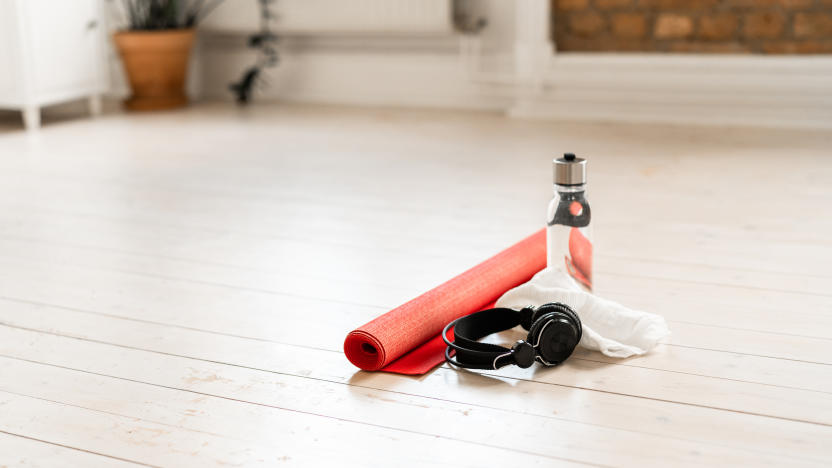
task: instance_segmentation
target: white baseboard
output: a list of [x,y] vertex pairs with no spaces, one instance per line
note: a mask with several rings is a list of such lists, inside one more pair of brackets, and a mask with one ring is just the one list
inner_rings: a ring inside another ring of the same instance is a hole
[[[499,110],[515,117],[578,120],[820,128],[832,128],[832,56],[751,56],[643,54],[558,54],[553,57],[542,88],[513,83],[510,67],[491,75],[472,73],[460,57],[458,37],[378,37],[288,38],[281,46],[281,63],[266,73],[264,86],[256,90],[256,99],[357,105]],[[244,48],[242,36],[208,36],[201,42],[200,67],[201,96],[230,99],[228,84],[238,78],[255,56]]]
[[[263,85],[255,89],[255,99],[356,105],[499,110],[505,110],[511,103],[511,95],[491,84],[477,83],[470,78],[459,57],[459,45],[457,37],[353,37],[334,38],[294,37],[284,40],[280,47],[280,62],[276,68],[266,69]],[[238,78],[254,60],[255,55],[242,47],[240,37],[205,37],[201,45],[200,69],[201,95],[211,98],[230,98],[227,85]]]
[[605,121],[652,122],[711,125],[737,125],[818,128],[832,128],[832,56],[754,56],[647,54],[559,54],[554,57],[544,90],[521,98],[508,112],[515,117]]

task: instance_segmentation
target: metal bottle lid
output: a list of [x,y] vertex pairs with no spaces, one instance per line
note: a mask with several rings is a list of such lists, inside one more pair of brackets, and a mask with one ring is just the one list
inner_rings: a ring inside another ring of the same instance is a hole
[[560,185],[577,185],[586,183],[586,160],[582,158],[577,158],[574,153],[565,153],[562,158],[557,158],[553,160],[553,169],[554,183]]

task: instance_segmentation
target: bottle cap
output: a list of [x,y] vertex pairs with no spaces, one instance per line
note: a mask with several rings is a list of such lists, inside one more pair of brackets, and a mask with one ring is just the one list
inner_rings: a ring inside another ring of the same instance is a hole
[[578,185],[586,183],[586,160],[582,158],[577,158],[574,153],[565,153],[562,158],[557,158],[553,160],[553,169],[554,183],[560,185]]

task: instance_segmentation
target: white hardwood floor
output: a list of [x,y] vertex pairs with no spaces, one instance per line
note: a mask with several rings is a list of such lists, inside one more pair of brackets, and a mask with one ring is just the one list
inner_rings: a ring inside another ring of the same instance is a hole
[[[164,114],[110,115],[97,120],[47,122],[40,132],[25,135],[13,120],[0,127],[0,466],[409,466],[831,466],[832,455],[832,134],[803,131],[577,124],[507,120],[497,115],[262,105],[246,109],[216,103]],[[358,372],[340,351],[344,336],[351,329],[464,270],[540,227],[551,192],[550,158],[566,150],[587,157],[596,242],[597,293],[667,317],[674,335],[665,344],[644,357],[620,360],[581,350],[559,368],[470,373],[442,367],[423,377]]]

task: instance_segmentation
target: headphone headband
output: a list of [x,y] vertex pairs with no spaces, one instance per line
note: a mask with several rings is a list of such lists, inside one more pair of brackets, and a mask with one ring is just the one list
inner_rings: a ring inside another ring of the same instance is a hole
[[[548,303],[537,308],[527,307],[520,310],[505,308],[497,308],[480,311],[457,319],[451,322],[443,329],[442,337],[447,345],[445,357],[448,362],[456,366],[466,368],[495,370],[506,365],[515,364],[524,368],[530,367],[536,360],[547,366],[557,365],[568,357],[580,339],[582,332],[579,318],[571,308],[561,303]],[[516,327],[517,324],[530,331],[527,340],[519,340],[511,348],[477,341],[491,334]],[[448,340],[447,333],[452,326],[454,330],[454,341]],[[453,358],[450,354],[452,350],[456,353]]]

